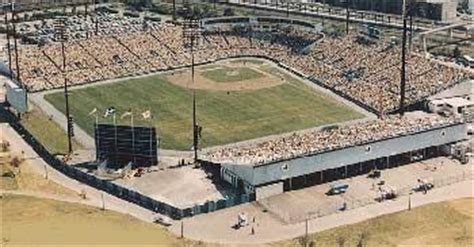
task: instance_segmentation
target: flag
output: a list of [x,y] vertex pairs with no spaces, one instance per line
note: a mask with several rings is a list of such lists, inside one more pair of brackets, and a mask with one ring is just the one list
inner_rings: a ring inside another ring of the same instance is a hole
[[150,110],[148,110],[146,111],[141,113],[141,114],[143,118],[143,119],[147,119],[152,118],[152,115]]
[[87,115],[90,116],[96,113],[97,112],[97,108],[95,108]]
[[115,107],[110,107],[108,108],[107,108],[104,114],[104,116],[105,118],[110,116],[111,115],[115,114],[116,112],[116,111]]
[[132,116],[132,110],[130,107],[130,109],[121,115],[121,119],[124,119],[125,117]]

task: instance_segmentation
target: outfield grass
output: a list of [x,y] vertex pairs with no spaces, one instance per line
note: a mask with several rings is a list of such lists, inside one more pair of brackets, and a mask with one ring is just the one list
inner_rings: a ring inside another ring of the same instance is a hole
[[219,82],[225,82],[229,83],[234,82],[247,80],[251,80],[261,78],[265,75],[253,69],[244,67],[238,68],[234,68],[224,67],[222,68],[218,68],[202,72],[202,76],[214,81]]
[[[197,101],[198,123],[203,126],[202,137],[202,147],[224,144],[321,125],[345,121],[363,117],[363,115],[340,103],[328,96],[317,92],[300,82],[284,84],[279,86],[258,90],[228,92],[224,91],[209,91],[197,90]],[[92,109],[98,108],[101,116],[107,107],[115,106],[119,115],[131,108],[135,113],[135,125],[155,125],[162,142],[162,148],[168,149],[189,150],[192,142],[192,123],[191,119],[192,103],[191,91],[166,81],[163,76],[157,75],[108,84],[95,86],[72,90],[70,98],[70,108],[77,124],[89,133],[93,133],[94,117],[87,115]],[[45,99],[64,112],[64,98],[61,92],[46,95]],[[139,113],[150,109],[155,117],[150,120],[144,120],[139,117]],[[128,124],[130,120],[117,118],[119,123]],[[112,120],[106,120],[100,117],[100,122]]]
[[[34,109],[27,114],[21,121],[25,128],[29,131],[51,152],[55,154],[66,154],[68,151],[67,135],[65,131],[53,120],[38,109]],[[73,141],[73,149],[82,149],[81,145],[75,141]]]

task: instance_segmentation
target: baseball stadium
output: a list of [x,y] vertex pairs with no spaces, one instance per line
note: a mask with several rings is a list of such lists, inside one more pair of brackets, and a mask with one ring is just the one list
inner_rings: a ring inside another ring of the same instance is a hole
[[[191,161],[224,188],[219,196],[204,195],[198,198],[189,191],[190,202],[186,202],[186,196],[174,201],[151,189],[152,182],[128,182],[124,179],[115,181],[109,187],[103,179],[98,184],[107,190],[118,185],[132,189],[121,197],[178,219],[227,207],[228,193],[242,196],[240,202],[260,200],[293,190],[408,164],[416,159],[425,159],[453,154],[455,144],[470,139],[471,110],[460,109],[457,114],[441,115],[424,111],[429,98],[473,79],[474,70],[441,62],[411,51],[402,62],[400,39],[380,35],[373,27],[361,25],[342,34],[327,33],[321,24],[298,18],[275,16],[238,16],[205,18],[191,23],[172,21],[137,21],[132,18],[119,19],[104,11],[96,19],[74,16],[62,22],[55,20],[48,24],[54,29],[68,29],[58,37],[55,33],[32,37],[38,44],[23,44],[10,55],[10,68],[17,84],[10,86],[11,105],[15,107],[13,88],[21,89],[70,134],[74,123],[74,137],[94,158],[71,169],[84,170],[91,165],[97,170],[137,169],[164,164],[169,167]],[[145,149],[156,162],[137,162],[136,156]],[[163,203],[141,202],[139,193]],[[150,141],[148,149],[136,141],[143,136]],[[118,155],[116,150],[129,150],[127,155]],[[154,130],[146,135],[142,133],[146,128]],[[104,178],[104,174],[94,173],[94,177]],[[100,126],[115,126],[107,131]],[[166,192],[170,196],[178,191],[171,190]],[[125,137],[126,146],[118,139]],[[403,63],[405,74],[399,71]],[[121,158],[121,164],[111,164]]]

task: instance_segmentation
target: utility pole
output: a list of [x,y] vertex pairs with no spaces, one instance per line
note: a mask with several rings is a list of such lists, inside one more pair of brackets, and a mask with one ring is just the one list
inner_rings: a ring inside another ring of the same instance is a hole
[[308,246],[309,238],[308,239],[309,223],[309,217],[308,214],[305,220],[305,238],[304,236],[305,240],[305,247]]
[[194,162],[196,163],[198,159],[198,154],[199,134],[202,127],[197,125],[197,120],[196,113],[197,115],[196,102],[195,77],[195,71],[194,52],[195,46],[199,44],[199,41],[201,33],[200,20],[191,13],[190,16],[185,19],[183,23],[183,38],[184,46],[190,50],[191,56],[191,72],[192,94],[192,118],[193,140]]
[[101,195],[102,207],[101,209],[104,211],[105,209],[105,203],[104,194],[102,191]]
[[66,57],[65,46],[64,42],[67,41],[67,30],[66,26],[65,21],[67,17],[63,16],[64,17],[58,17],[55,21],[55,26],[56,36],[57,40],[61,42],[62,62],[62,70],[64,81],[64,88],[65,106],[67,125],[68,149],[68,155],[72,154],[73,150],[72,146],[73,128],[73,123],[71,115],[70,117],[69,101],[68,84],[66,66]]
[[403,27],[402,44],[401,65],[402,63],[401,72],[400,93],[400,116],[403,116],[405,111],[405,98],[406,76],[406,50],[407,28],[406,7],[406,0],[403,0],[402,15]]

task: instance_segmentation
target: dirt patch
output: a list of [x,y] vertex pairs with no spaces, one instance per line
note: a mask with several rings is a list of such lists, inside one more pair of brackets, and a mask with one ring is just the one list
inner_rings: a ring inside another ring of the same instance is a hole
[[[278,75],[274,75],[263,70],[259,67],[267,65],[266,64],[260,65],[261,64],[250,63],[246,61],[235,61],[229,62],[219,62],[216,64],[221,66],[212,66],[208,65],[196,68],[195,83],[193,86],[190,79],[191,75],[190,70],[176,72],[169,74],[165,77],[169,82],[182,87],[214,91],[239,91],[258,90],[278,86],[288,82],[283,76]],[[264,75],[265,76],[259,78],[240,81],[236,81],[227,83],[217,82],[203,76],[202,72],[212,69],[223,68],[227,68],[250,68],[255,70]]]
[[467,216],[474,218],[474,198],[466,198],[464,199],[456,200],[449,202],[450,206],[456,210],[457,211]]

